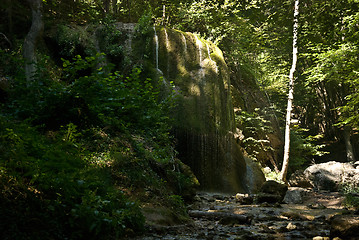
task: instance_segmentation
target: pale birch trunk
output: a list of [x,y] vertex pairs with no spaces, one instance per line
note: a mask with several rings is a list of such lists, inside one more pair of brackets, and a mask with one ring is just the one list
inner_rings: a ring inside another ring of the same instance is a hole
[[36,69],[36,45],[39,38],[42,32],[44,25],[42,18],[42,0],[27,0],[30,5],[32,14],[32,24],[30,29],[25,39],[23,47],[23,53],[25,61],[25,72],[27,81],[32,80]]
[[295,0],[294,16],[293,37],[293,49],[292,66],[290,70],[289,77],[289,88],[287,108],[286,117],[285,136],[284,155],[281,173],[280,176],[282,181],[287,182],[286,177],[288,169],[289,164],[290,142],[290,127],[292,107],[293,102],[294,82],[294,74],[296,70],[297,59],[298,49],[297,45],[298,33],[298,26],[299,4],[299,0]]

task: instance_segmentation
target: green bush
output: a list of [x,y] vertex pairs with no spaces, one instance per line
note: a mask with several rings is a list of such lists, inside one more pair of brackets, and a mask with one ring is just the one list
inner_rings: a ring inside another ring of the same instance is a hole
[[93,69],[95,66],[98,58],[94,57],[86,57],[76,56],[72,62],[65,60],[63,64],[65,76],[68,82],[62,81],[54,81],[47,77],[40,78],[36,81],[28,82],[24,79],[18,79],[10,93],[9,111],[18,118],[23,119],[28,119],[33,123],[37,125],[42,125],[49,129],[58,129],[62,126],[72,122],[82,128],[93,126],[104,126],[109,125],[121,129],[131,128],[139,130],[147,131],[151,130],[156,131],[158,136],[162,134],[166,135],[169,130],[169,120],[167,113],[174,105],[173,97],[171,95],[167,98],[160,98],[159,92],[156,88],[159,84],[153,80],[141,77],[141,70],[135,67],[129,76],[124,76],[117,72],[110,73],[108,69],[100,68],[93,72],[83,73],[84,70]]
[[238,127],[243,130],[242,134],[245,136],[241,142],[242,147],[244,148],[250,157],[258,161],[262,161],[265,159],[260,159],[260,154],[267,153],[274,151],[270,146],[270,143],[268,139],[267,135],[273,132],[273,130],[268,120],[265,119],[263,115],[259,111],[259,109],[255,109],[254,113],[250,113],[245,111],[238,111],[235,116],[236,122]]
[[88,56],[92,55],[96,52],[95,49],[95,43],[90,39],[92,39],[86,29],[82,27],[73,25],[59,25],[56,34],[55,39],[58,46],[59,52],[58,54],[63,57],[72,57],[76,55],[84,55]]
[[353,208],[357,210],[359,209],[359,187],[354,184],[347,184],[342,187],[342,191],[343,191],[345,197],[344,204],[346,207]]
[[68,125],[67,129],[62,131],[58,138],[50,140],[38,133],[36,129],[24,123],[9,121],[0,115],[0,171],[0,199],[1,219],[0,230],[5,238],[12,239],[37,239],[39,235],[48,238],[95,239],[105,239],[122,236],[126,229],[141,230],[143,226],[144,220],[138,206],[126,198],[120,191],[116,189],[111,180],[111,172],[109,168],[103,168],[87,163],[83,157],[87,153],[81,150],[81,144],[75,139],[79,136],[74,125]]
[[319,145],[318,142],[323,136],[321,135],[313,136],[306,134],[307,129],[302,129],[297,126],[293,126],[291,133],[290,159],[289,167],[290,172],[293,172],[299,169],[304,169],[314,162],[314,156],[321,156],[328,153],[321,150],[325,145]]
[[112,63],[116,63],[117,66],[121,66],[121,63],[123,63],[124,57],[124,46],[120,44],[123,44],[128,36],[124,34],[117,28],[115,20],[109,18],[105,18],[101,27],[97,29],[96,35],[97,35],[99,46],[102,53],[103,51]]

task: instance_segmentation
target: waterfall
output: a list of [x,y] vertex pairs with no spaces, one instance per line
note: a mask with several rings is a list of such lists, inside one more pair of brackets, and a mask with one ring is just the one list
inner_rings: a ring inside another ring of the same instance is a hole
[[154,32],[155,46],[155,60],[156,68],[157,72],[161,74],[162,75],[163,75],[162,71],[159,68],[159,42],[158,37],[155,26],[153,28]]
[[197,35],[195,35],[196,41],[197,46],[199,51],[199,60],[201,68],[203,68],[202,63],[202,43],[199,39]]
[[194,35],[196,40],[197,48],[198,46],[199,56],[199,61],[200,67],[199,74],[200,72],[200,77],[204,78],[205,75],[202,60],[203,62],[202,51],[203,45],[201,41],[199,39],[197,35]]
[[209,59],[211,60],[209,61],[213,61],[210,54],[210,49],[208,43],[206,43],[207,50]]
[[157,33],[154,25],[153,30],[154,28],[155,47],[156,51],[155,53],[155,57],[156,69],[159,70],[159,66],[158,62],[159,64],[158,57],[159,45]]
[[186,55],[187,49],[187,42],[185,37],[183,33],[181,33],[183,42],[184,44],[184,52]]
[[170,58],[169,54],[170,52],[170,47],[168,34],[166,28],[164,28],[165,38],[166,47],[167,53],[167,76],[169,79],[170,67],[170,60],[169,62]]

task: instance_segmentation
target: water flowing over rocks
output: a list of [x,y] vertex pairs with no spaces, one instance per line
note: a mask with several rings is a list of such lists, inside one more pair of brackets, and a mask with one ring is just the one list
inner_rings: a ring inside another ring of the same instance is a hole
[[[264,240],[273,239],[327,239],[337,237],[344,239],[357,239],[352,237],[353,231],[357,232],[358,222],[358,215],[347,215],[348,211],[342,207],[343,197],[338,193],[333,193],[321,191],[317,192],[308,189],[307,193],[303,197],[303,203],[299,204],[287,204],[256,203],[247,204],[241,200],[250,197],[257,199],[256,194],[248,194],[226,195],[217,193],[199,192],[195,198],[194,202],[188,206],[190,215],[192,219],[189,223],[175,226],[167,226],[155,224],[148,226],[148,234],[134,239],[217,239],[260,239]],[[315,207],[316,204],[321,205],[320,209]]]

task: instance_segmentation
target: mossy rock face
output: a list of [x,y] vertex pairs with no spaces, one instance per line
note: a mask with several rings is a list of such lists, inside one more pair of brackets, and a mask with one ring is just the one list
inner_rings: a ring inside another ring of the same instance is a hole
[[157,72],[168,83],[173,82],[179,99],[178,106],[174,114],[175,121],[174,126],[175,135],[178,141],[177,147],[180,159],[191,167],[204,190],[226,192],[248,192],[246,173],[246,164],[240,148],[233,138],[234,118],[231,96],[230,83],[228,68],[224,60],[221,50],[212,43],[202,39],[191,33],[157,27],[156,31],[158,42],[157,48],[154,36],[152,56],[153,66],[158,67]]

